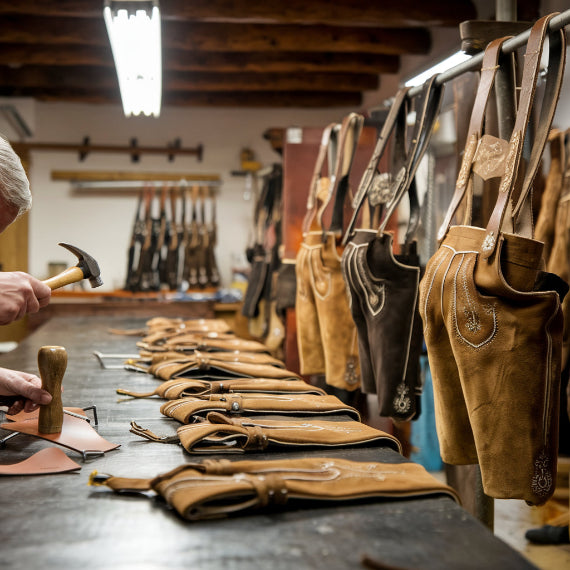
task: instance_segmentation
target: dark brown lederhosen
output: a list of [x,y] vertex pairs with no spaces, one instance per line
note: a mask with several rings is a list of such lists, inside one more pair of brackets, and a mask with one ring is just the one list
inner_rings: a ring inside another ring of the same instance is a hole
[[[359,189],[352,219],[345,237],[348,242],[342,256],[342,265],[351,300],[350,308],[357,327],[363,388],[365,392],[377,394],[380,415],[400,420],[407,420],[417,417],[422,386],[419,364],[422,342],[421,322],[418,311],[418,291],[421,269],[414,239],[419,220],[419,207],[414,178],[415,172],[428,145],[441,102],[442,91],[433,78],[425,84],[423,92],[416,100],[416,121],[409,145],[405,145],[406,120],[411,103],[407,96],[408,88],[399,92],[380,135],[377,145]],[[370,206],[376,206],[375,186],[378,164],[393,129],[395,130],[393,170],[396,171],[378,230],[360,229],[352,232],[357,213],[367,198]],[[394,255],[392,234],[385,231],[388,222],[405,194],[410,200],[409,224],[398,255]]]

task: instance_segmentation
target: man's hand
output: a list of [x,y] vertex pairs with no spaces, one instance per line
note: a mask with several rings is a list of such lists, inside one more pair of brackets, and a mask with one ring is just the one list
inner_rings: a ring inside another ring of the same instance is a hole
[[40,308],[44,307],[50,302],[51,288],[39,280],[26,273],[17,271],[19,272],[0,272],[0,325],[4,325],[20,319],[28,313],[33,313],[38,312]]
[[51,403],[52,397],[49,393],[41,388],[41,380],[35,375],[3,368],[0,368],[0,405],[3,396],[16,397],[20,396],[16,401],[11,403],[8,413],[15,414],[23,410],[27,412],[37,409],[40,404],[45,405]]

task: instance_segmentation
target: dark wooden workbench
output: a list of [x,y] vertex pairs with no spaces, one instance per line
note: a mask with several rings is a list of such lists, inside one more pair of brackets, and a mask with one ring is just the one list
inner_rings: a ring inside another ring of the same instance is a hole
[[[186,454],[180,446],[147,442],[129,433],[129,422],[133,419],[159,433],[174,433],[177,423],[159,415],[160,399],[119,401],[114,388],[144,389],[156,385],[156,381],[144,375],[122,370],[102,370],[91,351],[111,352],[132,351],[136,339],[107,334],[108,326],[126,328],[142,325],[141,320],[106,317],[56,317],[36,331],[13,352],[0,357],[0,366],[37,373],[37,350],[44,345],[62,345],[68,350],[68,366],[64,381],[63,405],[84,407],[96,403],[99,419],[99,433],[110,441],[122,444],[119,449],[84,463],[80,456],[68,450],[68,455],[83,465],[79,474],[0,478],[0,506],[3,518],[0,529],[1,568],[29,570],[38,567],[45,569],[215,569],[359,569],[363,553],[388,564],[410,569],[522,569],[534,567],[495,536],[450,499],[442,497],[313,508],[250,515],[205,522],[185,522],[156,501],[138,497],[116,496],[106,489],[87,487],[88,475],[94,470],[120,476],[149,477],[199,457]],[[23,436],[9,440],[0,453],[1,463],[14,463],[47,446],[46,442]],[[338,455],[349,459],[394,462],[403,460],[394,450],[370,448],[329,451],[320,455]],[[307,451],[278,455],[292,457],[319,453]],[[234,460],[245,456],[231,455]]]

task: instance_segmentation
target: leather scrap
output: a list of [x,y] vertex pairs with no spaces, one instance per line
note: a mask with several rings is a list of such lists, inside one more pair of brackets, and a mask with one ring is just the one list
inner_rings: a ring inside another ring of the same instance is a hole
[[52,474],[70,472],[79,470],[82,466],[69,458],[60,448],[50,447],[39,451],[23,461],[13,464],[0,465],[0,476],[27,475],[35,475]]

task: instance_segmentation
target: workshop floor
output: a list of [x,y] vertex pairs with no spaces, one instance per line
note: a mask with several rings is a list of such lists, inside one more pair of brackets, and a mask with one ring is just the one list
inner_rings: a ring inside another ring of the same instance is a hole
[[570,570],[570,544],[560,545],[536,545],[529,542],[525,539],[525,531],[531,528],[540,528],[544,523],[545,515],[544,508],[529,507],[524,501],[510,500],[494,500],[495,516],[495,535],[518,551],[541,570]]

